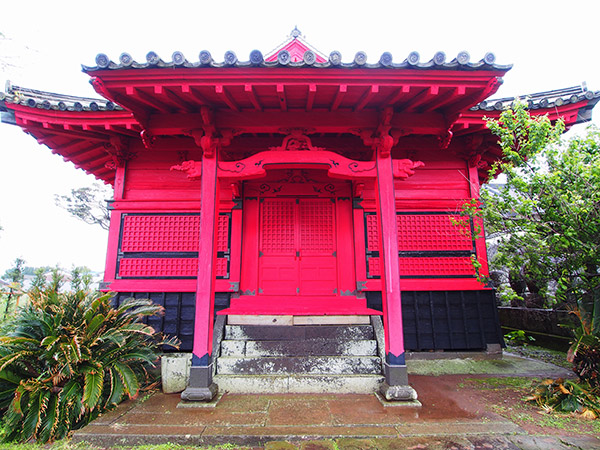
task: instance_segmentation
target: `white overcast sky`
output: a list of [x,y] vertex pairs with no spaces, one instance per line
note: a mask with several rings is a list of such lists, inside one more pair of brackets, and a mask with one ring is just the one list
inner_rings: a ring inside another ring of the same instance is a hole
[[[1,89],[7,78],[15,85],[53,92],[85,96],[96,96],[79,65],[94,65],[95,54],[103,52],[116,62],[121,52],[129,52],[137,61],[145,61],[146,52],[154,50],[167,62],[175,50],[183,51],[189,61],[197,61],[199,50],[209,50],[216,61],[222,61],[225,51],[233,50],[240,60],[248,60],[250,51],[256,48],[266,53],[279,45],[296,25],[308,41],[325,54],[340,50],[344,61],[351,61],[358,50],[366,51],[369,62],[376,62],[384,51],[392,52],[395,62],[401,62],[412,50],[419,51],[422,62],[431,59],[436,51],[444,51],[450,61],[459,51],[467,50],[474,62],[492,50],[500,64],[515,64],[496,96],[512,96],[578,85],[584,80],[591,90],[600,90],[599,0],[565,0],[443,1],[420,0],[404,1],[294,1],[140,1],[126,0],[82,1],[21,1],[3,5],[0,30],[7,38],[0,41],[0,61],[8,65],[0,73]],[[96,271],[103,271],[107,236],[104,230],[78,221],[54,205],[54,194],[68,193],[70,189],[91,184],[94,179],[42,146],[15,126],[1,124],[0,129],[0,241],[0,275],[20,256],[31,266],[59,264],[66,268],[76,265],[85,265]],[[594,123],[600,124],[600,106],[594,117]]]

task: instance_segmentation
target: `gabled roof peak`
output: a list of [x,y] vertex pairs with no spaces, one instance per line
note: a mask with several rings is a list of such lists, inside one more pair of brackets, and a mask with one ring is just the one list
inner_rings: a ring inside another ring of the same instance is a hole
[[288,51],[290,58],[290,62],[296,63],[304,61],[304,53],[311,50],[315,56],[315,62],[319,63],[323,63],[327,62],[328,58],[325,53],[323,53],[307,42],[296,25],[294,28],[286,39],[274,49],[265,55],[265,61],[270,62],[277,61],[279,53],[282,51]]

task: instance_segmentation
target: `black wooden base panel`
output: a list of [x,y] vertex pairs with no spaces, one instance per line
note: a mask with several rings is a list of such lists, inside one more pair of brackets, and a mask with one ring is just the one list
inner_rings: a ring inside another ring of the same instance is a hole
[[[405,346],[407,351],[445,351],[486,350],[488,344],[503,344],[493,291],[489,290],[481,291],[407,291],[402,293],[402,304]],[[195,304],[195,293],[123,293],[116,293],[115,300],[118,305],[126,298],[149,298],[165,308],[165,315],[148,318],[148,324],[170,336],[177,336],[181,341],[180,351],[191,351],[193,344]],[[381,292],[367,292],[367,307],[382,311]],[[215,300],[215,313],[229,306],[230,293],[217,293]],[[176,351],[166,347],[164,351]]]
[[[488,344],[503,344],[502,334],[500,328],[495,300],[494,292],[489,289],[479,291],[408,291],[402,292],[402,305],[405,347],[407,351],[465,351],[486,350]],[[367,295],[368,307],[381,310],[381,292],[369,292]]]
[[[179,350],[174,349],[170,347],[165,347],[164,351],[169,352],[180,351],[187,352],[192,351],[193,345],[195,308],[195,293],[183,292],[185,293],[143,292],[120,292],[115,295],[115,301],[118,306],[124,299],[131,298],[150,298],[157,304],[165,307],[165,314],[161,316],[149,317],[146,322],[158,331],[161,331],[170,336],[175,336],[179,338],[181,342]],[[215,314],[219,311],[229,307],[229,302],[230,294],[226,293],[217,293],[215,300]]]

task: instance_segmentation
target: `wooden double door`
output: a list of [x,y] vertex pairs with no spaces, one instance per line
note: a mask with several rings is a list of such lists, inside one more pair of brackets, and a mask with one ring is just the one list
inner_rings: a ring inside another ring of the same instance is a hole
[[261,199],[259,209],[259,231],[258,290],[260,295],[273,296],[334,296],[338,294],[338,265],[336,211],[336,198],[268,197]]

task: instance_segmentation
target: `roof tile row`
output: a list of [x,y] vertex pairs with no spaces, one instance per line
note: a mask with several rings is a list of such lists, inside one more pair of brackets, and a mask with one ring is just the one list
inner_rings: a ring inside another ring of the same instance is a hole
[[420,54],[413,50],[401,63],[394,63],[392,53],[384,52],[377,63],[373,64],[367,63],[367,53],[360,51],[356,53],[352,62],[344,63],[340,52],[334,51],[330,53],[328,61],[321,63],[317,62],[317,54],[311,50],[305,51],[302,62],[292,62],[290,53],[286,49],[278,52],[276,61],[268,62],[259,50],[253,50],[250,54],[248,61],[239,61],[234,51],[226,51],[223,62],[216,62],[208,51],[204,50],[198,54],[198,61],[192,63],[186,59],[182,52],[176,51],[172,54],[170,62],[163,61],[155,51],[150,51],[146,56],[146,62],[137,62],[127,53],[121,53],[118,62],[114,62],[105,54],[101,53],[96,56],[96,66],[82,66],[84,71],[91,72],[100,70],[159,68],[167,68],[182,67],[187,68],[210,67],[220,68],[225,67],[280,67],[351,68],[367,68],[371,69],[382,68],[411,69],[473,70],[509,70],[513,65],[502,65],[496,64],[496,56],[492,53],[487,52],[482,60],[475,62],[470,62],[470,54],[465,51],[460,52],[455,58],[448,62],[444,52],[437,52],[432,59],[426,62],[420,62]]

